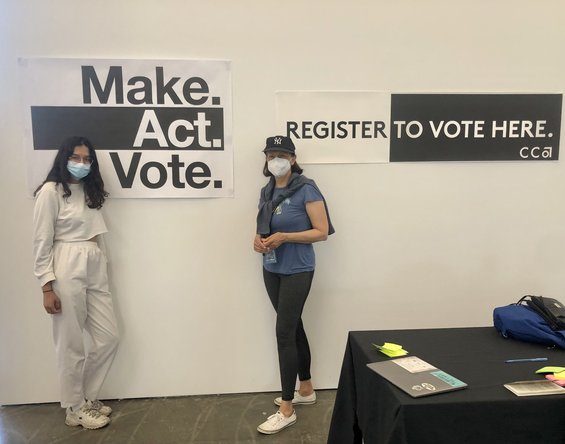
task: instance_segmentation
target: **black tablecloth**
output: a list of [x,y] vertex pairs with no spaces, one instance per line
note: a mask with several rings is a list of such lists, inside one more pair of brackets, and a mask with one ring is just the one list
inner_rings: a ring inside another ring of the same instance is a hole
[[[502,338],[493,327],[470,328],[350,332],[340,377],[328,440],[328,444],[364,443],[369,444],[470,444],[474,443],[519,444],[565,444],[565,395],[518,397],[502,386],[506,383],[521,380],[543,379],[543,375],[536,375],[534,371],[545,366],[565,366],[565,351]],[[390,359],[372,347],[372,343],[382,345],[385,341],[400,344],[412,355],[418,357],[468,384],[466,389],[415,399],[404,393],[367,367],[367,363]],[[508,359],[547,357],[547,362],[504,363]]]

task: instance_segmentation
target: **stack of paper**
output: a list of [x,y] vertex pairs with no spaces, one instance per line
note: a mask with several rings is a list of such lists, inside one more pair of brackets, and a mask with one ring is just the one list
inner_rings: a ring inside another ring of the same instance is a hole
[[542,395],[565,394],[565,388],[559,386],[548,380],[534,380],[532,381],[518,381],[503,385],[509,390],[518,396],[537,396]]
[[390,357],[399,357],[408,354],[408,351],[404,350],[401,345],[385,342],[382,346],[375,344],[373,344],[379,351],[386,355]]

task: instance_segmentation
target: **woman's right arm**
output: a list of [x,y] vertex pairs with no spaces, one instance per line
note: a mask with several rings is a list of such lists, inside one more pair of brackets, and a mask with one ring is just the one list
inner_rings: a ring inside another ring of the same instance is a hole
[[[263,242],[262,238],[260,234],[256,234],[254,238],[253,247],[255,252],[260,253],[265,253],[268,251],[264,245]],[[260,197],[258,207],[260,210],[265,201],[263,196],[264,194],[264,189],[262,189],[260,193]]]
[[43,294],[43,303],[46,310],[49,314],[59,313],[61,310],[60,300],[53,290],[53,282],[56,278],[53,269],[53,246],[55,231],[55,224],[57,219],[59,208],[59,202],[56,188],[52,187],[51,183],[46,183],[43,189],[38,193],[34,207],[33,224],[34,273],[39,280]]

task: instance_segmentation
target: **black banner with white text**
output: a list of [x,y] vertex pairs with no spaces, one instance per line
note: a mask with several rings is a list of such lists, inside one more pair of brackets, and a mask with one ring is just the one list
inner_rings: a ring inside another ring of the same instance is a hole
[[390,162],[413,161],[473,161],[496,160],[557,160],[559,156],[562,96],[558,94],[393,94],[391,101],[391,117]]

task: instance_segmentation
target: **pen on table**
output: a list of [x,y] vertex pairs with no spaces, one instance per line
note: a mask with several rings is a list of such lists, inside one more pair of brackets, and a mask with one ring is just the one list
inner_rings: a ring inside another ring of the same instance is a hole
[[513,359],[505,360],[505,363],[510,363],[529,362],[536,362],[547,361],[548,358],[542,357],[538,357],[540,358],[529,358],[517,359]]

